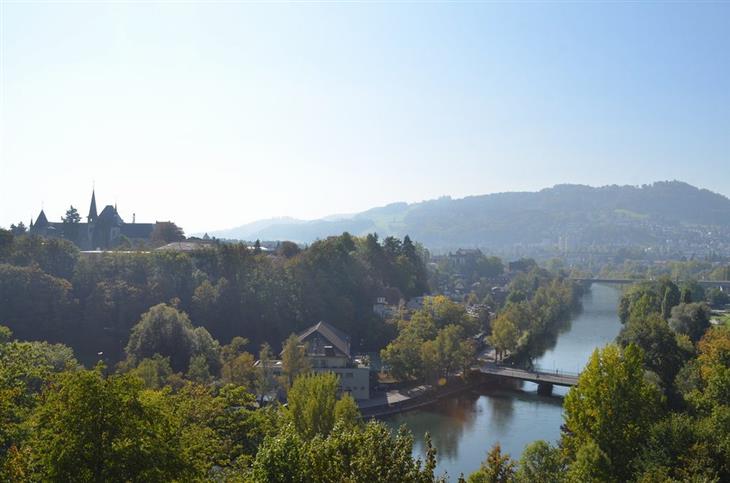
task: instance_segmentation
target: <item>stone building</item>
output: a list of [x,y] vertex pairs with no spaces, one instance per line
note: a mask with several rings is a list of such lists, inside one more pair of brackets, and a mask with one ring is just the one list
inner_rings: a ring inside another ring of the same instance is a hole
[[118,213],[116,205],[106,205],[98,214],[94,190],[92,194],[88,215],[85,222],[72,223],[62,222],[50,222],[42,209],[35,222],[31,221],[29,233],[38,236],[63,238],[73,242],[82,250],[102,250],[112,248],[127,240],[132,243],[149,242],[155,227],[155,223],[137,223],[133,214],[133,223],[125,223]]

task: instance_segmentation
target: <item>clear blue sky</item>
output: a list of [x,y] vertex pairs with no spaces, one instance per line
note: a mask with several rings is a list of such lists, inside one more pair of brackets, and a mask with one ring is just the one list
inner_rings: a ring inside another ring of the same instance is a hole
[[730,4],[577,4],[358,4],[131,3],[2,3],[2,145],[0,153],[0,227],[36,216],[43,202],[50,219],[58,219],[71,203],[85,216],[94,180],[100,205],[118,202],[120,214],[129,222],[134,211],[138,221],[175,220],[188,232],[224,228],[266,217],[286,215],[305,218],[357,211],[392,202],[517,190],[533,190],[558,183],[635,184],[677,178],[730,196]]

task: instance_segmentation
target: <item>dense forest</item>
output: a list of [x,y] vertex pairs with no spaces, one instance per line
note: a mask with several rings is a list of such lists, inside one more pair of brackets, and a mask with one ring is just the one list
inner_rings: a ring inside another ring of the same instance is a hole
[[21,339],[64,343],[73,348],[80,360],[94,361],[100,352],[109,364],[121,360],[132,329],[152,306],[165,303],[186,314],[193,326],[205,329],[215,340],[226,343],[236,336],[246,337],[256,347],[265,341],[277,349],[287,336],[321,320],[327,321],[350,335],[355,349],[362,350],[378,349],[387,343],[393,329],[373,314],[372,306],[376,298],[387,292],[406,299],[428,292],[424,252],[406,236],[403,240],[390,237],[380,241],[375,234],[359,239],[346,234],[319,241],[304,249],[284,241],[275,254],[265,254],[241,244],[220,244],[215,247],[186,253],[169,251],[144,251],[83,255],[71,244],[63,240],[11,235],[9,231],[0,231],[0,320]]

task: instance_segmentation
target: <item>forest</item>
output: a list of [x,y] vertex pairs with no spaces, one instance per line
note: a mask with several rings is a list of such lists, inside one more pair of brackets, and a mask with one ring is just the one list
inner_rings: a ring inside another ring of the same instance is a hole
[[159,304],[167,304],[184,313],[196,328],[202,328],[217,341],[227,343],[237,336],[246,337],[253,348],[265,342],[278,349],[287,336],[321,320],[327,321],[347,333],[358,350],[377,350],[390,340],[393,329],[372,313],[372,304],[387,291],[396,299],[422,295],[428,291],[424,249],[406,237],[378,239],[377,235],[356,238],[346,234],[321,240],[303,249],[290,242],[282,242],[275,254],[269,255],[239,244],[224,244],[187,253],[170,251],[142,251],[83,255],[70,243],[63,240],[13,235],[3,230],[0,235],[0,320],[21,339],[63,343],[71,347],[82,361],[93,364],[101,352],[106,364],[114,364],[122,359],[132,329],[150,308]]

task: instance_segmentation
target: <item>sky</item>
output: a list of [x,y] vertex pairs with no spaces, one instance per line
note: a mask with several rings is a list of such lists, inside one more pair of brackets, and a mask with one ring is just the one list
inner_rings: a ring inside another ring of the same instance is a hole
[[337,213],[351,213],[394,202],[537,189],[561,183],[638,184],[677,179],[730,196],[730,3],[478,3],[474,2],[414,3],[74,2],[0,2],[0,227],[31,219],[43,208],[51,220],[58,220],[72,204],[86,217],[93,185],[100,206],[116,203],[124,221],[173,220],[189,233],[227,228],[260,219],[281,216],[311,219]]

